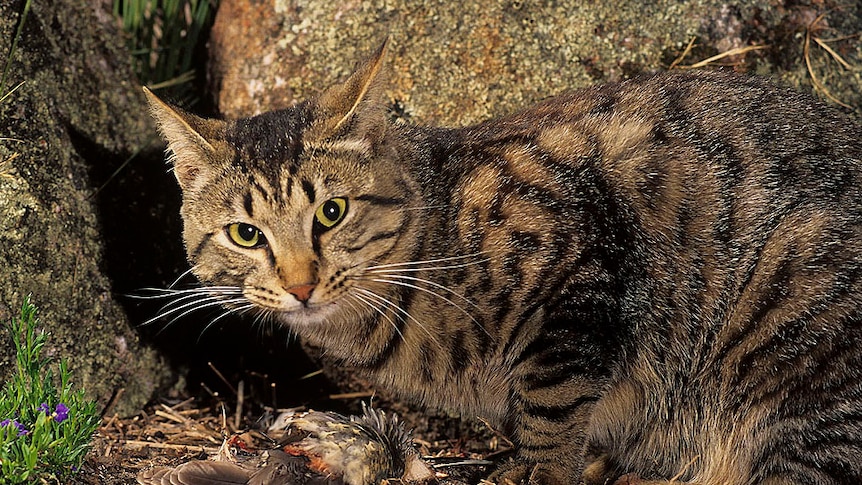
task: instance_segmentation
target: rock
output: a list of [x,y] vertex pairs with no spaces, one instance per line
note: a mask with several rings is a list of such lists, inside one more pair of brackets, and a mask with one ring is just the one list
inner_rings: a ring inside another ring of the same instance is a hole
[[[450,2],[348,1],[222,0],[210,42],[210,80],[219,110],[228,117],[239,117],[289,105],[348,75],[358,60],[370,53],[389,34],[392,38],[390,61],[393,71],[390,93],[394,111],[426,124],[462,125],[499,115],[570,88],[620,79],[638,72],[668,68],[693,38],[698,42],[681,64],[691,64],[727,50],[757,44],[770,47],[721,60],[738,63],[736,69],[770,74],[810,91],[812,83],[804,61],[805,30],[810,27],[812,35],[833,38],[860,33],[862,4],[850,2],[833,11],[819,1],[793,2],[758,0],[729,4],[721,0],[688,0],[677,2],[644,2],[636,0],[593,2],[460,1],[455,8]],[[810,40],[809,56],[814,72],[835,97],[858,108],[862,103],[860,72],[845,71],[828,52]],[[853,38],[828,44],[851,63],[862,62],[862,45]],[[821,12],[826,15],[813,24]]]
[[[0,270],[0,321],[7,322],[17,314],[26,294],[40,308],[41,327],[51,334],[44,353],[68,360],[74,384],[105,405],[119,389],[125,389],[113,410],[123,414],[137,411],[165,381],[168,369],[154,351],[141,343],[119,304],[105,271],[105,221],[96,187],[154,134],[140,89],[133,75],[123,37],[100,3],[83,0],[59,0],[33,3],[17,49],[12,58],[7,91],[23,80],[22,86],[0,103]],[[23,8],[24,1],[0,2],[0,39],[12,39]],[[14,367],[14,351],[4,330],[0,347],[0,374],[7,377]],[[131,227],[138,221],[123,220]]]

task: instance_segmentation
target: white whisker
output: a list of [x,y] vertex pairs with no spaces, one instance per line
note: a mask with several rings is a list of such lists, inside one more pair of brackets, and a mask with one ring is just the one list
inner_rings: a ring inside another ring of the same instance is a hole
[[445,291],[459,298],[473,307],[478,310],[480,308],[473,302],[459,293],[445,286],[430,280],[426,279],[409,276],[398,274],[391,274],[384,272],[374,272],[374,273],[384,277],[401,279],[425,283]]
[[395,310],[411,320],[429,336],[433,340],[439,345],[441,345],[434,334],[427,329],[423,324],[404,309],[398,305],[382,296],[370,290],[355,285],[356,290],[361,292],[368,297],[369,297],[384,304]]
[[398,334],[404,342],[404,337],[402,333],[395,322],[382,310],[376,305],[366,297],[348,292],[348,296],[356,299],[362,303],[366,305],[381,315],[391,326]]
[[[450,299],[432,290],[398,280],[377,278],[373,278],[369,279],[376,282],[392,284],[410,288],[425,292],[441,299],[455,307],[463,313],[478,327],[489,336],[490,335],[472,314],[470,314],[467,310]],[[458,294],[453,291],[440,285],[437,285],[455,294]]]
[[349,299],[344,300],[350,307],[350,309],[357,321],[363,321],[363,315],[361,309],[357,309],[355,301],[358,296],[351,294],[348,289],[346,295]]
[[204,333],[218,321],[230,315],[240,315],[244,312],[256,306],[252,303],[248,303],[248,304],[237,307],[231,308],[225,308],[225,311],[223,313],[212,320],[202,329],[200,334],[198,338],[198,342],[199,342]]
[[[471,254],[442,258],[396,263],[392,263],[379,265],[369,266],[364,269],[369,270],[375,270],[387,268],[396,268],[408,266],[416,266],[428,264],[444,263],[448,262],[466,260],[464,259],[472,258],[486,254],[486,252],[480,252]],[[481,258],[483,259],[470,262],[462,263],[458,265],[448,266],[443,266],[432,268],[422,268],[425,269],[444,269],[461,267],[469,265],[482,263],[491,260],[488,258]],[[397,272],[401,270],[393,270]]]
[[185,277],[191,273],[193,271],[194,267],[192,267],[178,276],[168,287],[168,288],[172,288],[177,284]]
[[265,311],[259,311],[255,316],[252,321],[251,324],[252,328],[259,325],[262,329],[264,323],[265,317],[268,313]]
[[481,260],[453,265],[424,267],[410,268],[394,268],[382,269],[382,267],[374,267],[366,268],[367,272],[382,273],[407,272],[417,272],[437,270],[455,269],[469,266],[484,263],[490,261],[489,257]]
[[166,317],[190,307],[194,307],[199,304],[204,303],[209,305],[211,302],[220,303],[221,299],[214,297],[199,297],[199,295],[189,295],[179,298],[168,303],[157,311],[156,315],[142,323],[141,325],[144,326],[148,325],[158,320]]
[[143,288],[137,291],[144,291],[158,293],[154,295],[149,295],[131,294],[126,296],[135,299],[143,299],[141,300],[167,298],[179,295],[185,295],[189,294],[198,295],[223,295],[227,296],[238,295],[242,293],[241,288],[230,286],[218,286],[216,287],[207,287],[184,289]]
[[214,301],[218,300],[218,296],[216,295],[189,294],[174,299],[166,303],[156,312],[157,316],[155,318],[164,317],[188,307],[201,302]]
[[[236,298],[228,300],[216,299],[198,306],[193,306],[187,310],[178,315],[174,316],[168,324],[169,325],[185,316],[201,309],[240,303],[246,302],[247,300],[243,298]],[[192,306],[187,304],[182,307]],[[232,310],[229,307],[228,310]]]
[[167,303],[161,308],[164,309],[180,302],[198,299],[216,299],[229,296],[238,296],[235,294],[227,295],[222,292],[209,292],[193,291],[195,292],[179,293],[173,295],[169,295],[175,298]]

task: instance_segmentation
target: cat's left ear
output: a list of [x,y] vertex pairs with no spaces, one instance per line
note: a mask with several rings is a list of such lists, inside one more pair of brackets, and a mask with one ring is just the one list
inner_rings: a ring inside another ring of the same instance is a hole
[[377,49],[368,60],[362,63],[350,77],[343,83],[330,87],[317,100],[316,124],[304,135],[308,141],[325,141],[338,138],[363,139],[373,144],[381,139],[386,127],[386,114],[384,98],[388,71],[384,66],[389,37]]
[[217,120],[207,120],[190,114],[159,99],[147,88],[143,87],[152,114],[164,139],[167,142],[174,173],[183,191],[191,192],[203,186],[213,173],[217,157],[216,150],[211,142],[222,128],[225,122]]

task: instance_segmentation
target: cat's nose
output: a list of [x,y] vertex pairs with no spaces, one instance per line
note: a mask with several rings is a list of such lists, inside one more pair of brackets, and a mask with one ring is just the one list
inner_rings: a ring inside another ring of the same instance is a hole
[[300,302],[304,303],[308,301],[312,293],[316,286],[315,284],[306,284],[304,285],[299,285],[286,289],[287,292],[295,296]]

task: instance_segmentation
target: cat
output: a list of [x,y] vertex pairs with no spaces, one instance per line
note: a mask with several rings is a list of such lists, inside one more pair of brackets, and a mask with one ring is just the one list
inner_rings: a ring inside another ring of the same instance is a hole
[[167,145],[183,198],[184,242],[203,300],[274,319],[312,344],[366,372],[382,386],[415,403],[487,419],[512,438],[518,455],[492,474],[497,483],[600,484],[632,478],[644,483],[751,484],[862,484],[862,130],[855,121],[812,98],[759,78],[718,71],[663,72],[561,94],[514,114],[461,129],[394,123],[387,117],[385,43],[345,81],[289,108],[235,121],[206,120],[166,104],[148,92],[149,105]]

